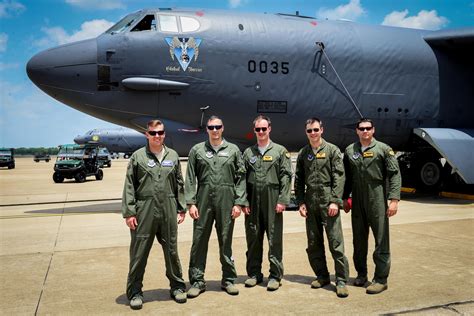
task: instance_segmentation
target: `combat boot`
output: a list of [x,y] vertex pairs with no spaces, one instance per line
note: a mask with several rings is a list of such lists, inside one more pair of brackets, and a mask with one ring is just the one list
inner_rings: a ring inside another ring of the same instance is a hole
[[228,283],[221,285],[221,288],[225,291],[230,295],[238,295],[239,293],[239,291],[236,286],[232,283]]
[[137,294],[130,300],[130,307],[135,310],[138,310],[142,308],[143,304],[143,300],[142,296]]
[[244,283],[246,287],[253,287],[257,285],[258,284],[262,283],[262,279],[259,279],[255,276],[251,276],[253,277],[248,278]]
[[347,288],[345,282],[341,281],[338,281],[336,287],[336,292],[337,296],[342,298],[350,296]]
[[375,282],[372,283],[372,284],[367,287],[366,292],[368,294],[378,294],[384,291],[388,288],[388,285]]
[[311,283],[311,287],[317,289],[317,288],[321,288],[329,284],[330,284],[330,279],[320,278],[318,278]]
[[279,281],[275,279],[269,279],[267,286],[267,290],[269,291],[273,291],[278,290],[281,284],[280,281]]
[[187,292],[187,297],[190,298],[194,298],[198,296],[202,293],[205,292],[205,287],[202,286],[198,283],[194,283],[191,287]]
[[187,299],[187,295],[185,291],[181,289],[174,289],[176,290],[172,291],[171,297],[178,303],[186,303]]

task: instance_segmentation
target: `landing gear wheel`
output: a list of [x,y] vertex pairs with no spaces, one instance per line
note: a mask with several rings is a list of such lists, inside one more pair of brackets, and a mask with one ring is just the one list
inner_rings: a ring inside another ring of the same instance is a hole
[[102,180],[103,178],[103,171],[100,169],[98,169],[97,173],[95,175],[96,180]]
[[77,173],[74,177],[76,182],[81,183],[85,181],[86,180],[86,176],[84,172],[81,172]]
[[430,192],[436,192],[439,188],[441,184],[443,176],[441,163],[438,158],[431,157],[433,158],[424,159],[418,164],[419,168],[418,168],[418,186],[421,191]]
[[56,183],[62,183],[64,181],[64,177],[60,174],[58,172],[54,172],[53,175],[53,181]]

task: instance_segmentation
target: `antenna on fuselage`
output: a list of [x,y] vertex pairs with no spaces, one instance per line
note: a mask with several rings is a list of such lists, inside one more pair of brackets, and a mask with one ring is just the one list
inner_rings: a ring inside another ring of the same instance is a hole
[[204,125],[203,124],[205,111],[210,108],[209,104],[208,106],[202,107],[200,109],[202,113],[201,114],[201,119],[199,128],[202,129]]
[[362,118],[364,117],[361,112],[359,108],[356,104],[351,95],[342,81],[338,73],[327,55],[325,51],[325,46],[323,42],[316,42],[316,44],[320,49],[328,61],[331,67],[335,73],[339,81],[342,85],[345,91],[353,105],[360,118]]

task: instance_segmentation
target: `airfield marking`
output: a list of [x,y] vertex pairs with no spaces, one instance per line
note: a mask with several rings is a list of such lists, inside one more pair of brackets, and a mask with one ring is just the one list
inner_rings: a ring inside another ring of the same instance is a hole
[[100,211],[80,212],[72,212],[68,213],[68,212],[53,214],[47,214],[27,215],[16,215],[4,216],[0,216],[0,220],[10,219],[27,218],[45,217],[60,216],[80,215],[97,214],[105,214],[116,213],[120,213],[120,210],[107,210],[105,211]]

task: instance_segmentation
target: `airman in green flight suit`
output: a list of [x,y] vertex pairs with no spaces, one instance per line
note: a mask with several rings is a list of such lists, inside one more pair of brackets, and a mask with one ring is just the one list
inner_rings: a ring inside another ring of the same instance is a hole
[[222,138],[224,127],[222,120],[216,116],[211,116],[207,123],[208,141],[197,144],[190,151],[188,160],[185,191],[186,202],[188,206],[190,216],[194,219],[193,232],[193,240],[190,257],[189,276],[191,287],[188,292],[188,298],[196,297],[207,289],[204,277],[209,240],[213,223],[215,223],[219,244],[220,260],[222,267],[221,288],[231,295],[238,295],[239,291],[234,284],[237,277],[232,252],[232,241],[234,221],[241,213],[241,206],[247,205],[245,190],[245,170],[240,151],[237,146],[228,142]]
[[268,257],[270,264],[270,273],[266,290],[273,291],[277,290],[280,286],[284,271],[282,259],[283,245],[283,212],[290,201],[291,177],[292,176],[290,155],[284,147],[275,143],[270,140],[271,124],[270,118],[263,116],[258,116],[254,121],[254,130],[258,143],[246,149],[243,155],[246,168],[247,196],[251,207],[244,207],[247,245],[247,273],[249,277],[245,282],[246,287],[252,287],[262,282],[263,276],[261,271],[263,252],[263,237],[266,232],[269,246]]
[[[367,261],[369,226],[373,233],[375,241],[375,249],[373,255],[375,270],[372,284],[367,287],[366,292],[371,295],[380,293],[388,288],[387,281],[390,268],[389,218],[397,213],[401,187],[401,175],[398,163],[393,150],[387,145],[374,139],[375,127],[371,119],[361,119],[355,126],[359,141],[348,146],[345,151],[344,159],[346,175],[346,182],[343,196],[344,202],[344,211],[349,212],[350,206],[347,200],[352,192],[352,222],[354,253],[353,257],[355,268],[358,274],[354,282],[355,286],[364,286],[367,281]],[[391,201],[387,207],[387,200]]]
[[346,285],[349,274],[349,268],[348,261],[344,253],[344,241],[340,214],[339,210],[342,206],[342,197],[344,186],[344,166],[341,151],[334,145],[327,142],[321,137],[324,131],[321,120],[317,118],[311,118],[306,121],[306,135],[310,143],[300,150],[297,160],[295,183],[295,192],[300,214],[306,219],[306,226],[308,245],[307,252],[310,265],[318,278],[310,285],[314,288],[320,288],[330,283],[330,277],[326,261],[324,242],[324,229],[326,232],[330,251],[335,262],[336,286],[337,297],[345,297],[349,295]]
[[131,234],[130,255],[130,264],[127,285],[127,295],[132,309],[141,309],[143,302],[143,279],[149,253],[155,237],[163,249],[166,268],[166,275],[170,282],[170,293],[177,303],[185,303],[187,298],[177,247],[177,225],[183,222],[185,218],[184,185],[179,158],[176,152],[164,145],[165,135],[165,126],[160,120],[153,120],[148,123],[146,135],[148,142],[147,146],[138,150],[131,156],[126,175],[122,203],[122,213]]

